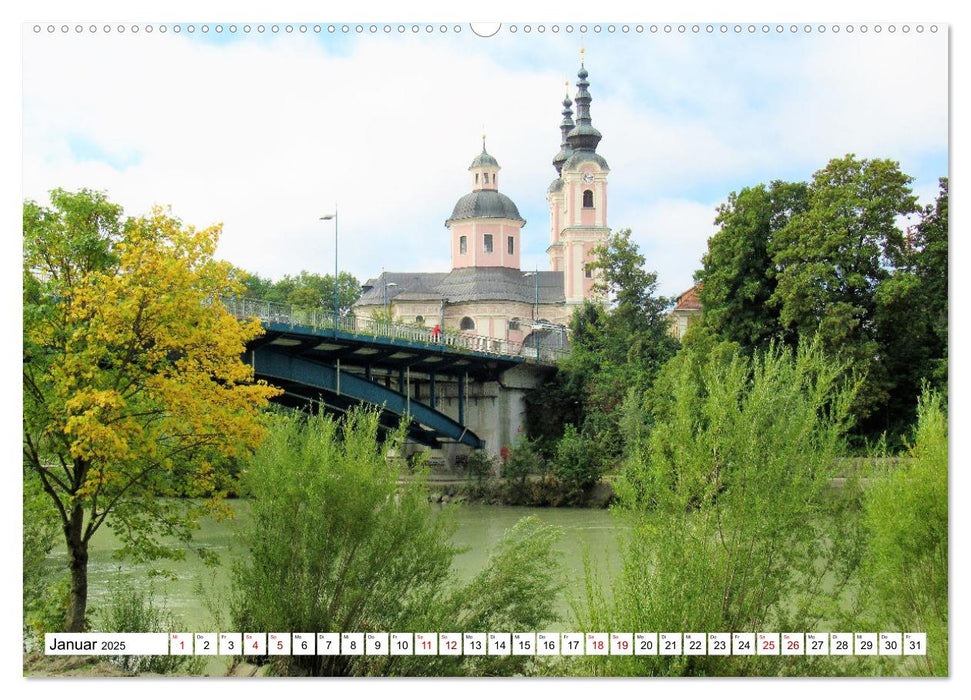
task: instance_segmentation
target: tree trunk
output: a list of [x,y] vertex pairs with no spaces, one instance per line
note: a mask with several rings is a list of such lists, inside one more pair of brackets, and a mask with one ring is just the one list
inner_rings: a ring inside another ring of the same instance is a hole
[[83,539],[83,511],[80,507],[76,506],[72,509],[70,522],[65,528],[71,580],[69,604],[66,623],[68,632],[80,632],[84,631],[88,589],[87,571],[88,557],[88,542]]

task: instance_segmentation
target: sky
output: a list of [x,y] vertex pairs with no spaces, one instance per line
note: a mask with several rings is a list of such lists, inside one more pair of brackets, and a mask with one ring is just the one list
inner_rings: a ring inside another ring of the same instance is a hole
[[830,159],[848,153],[897,160],[923,202],[931,202],[948,167],[948,53],[946,25],[911,24],[908,31],[848,31],[848,23],[776,28],[777,24],[726,26],[687,25],[641,24],[568,24],[505,23],[492,38],[478,37],[467,23],[386,25],[319,25],[291,22],[222,24],[164,25],[143,23],[111,23],[109,34],[97,23],[97,31],[23,26],[23,196],[43,202],[52,187],[100,189],[134,216],[164,204],[186,223],[201,227],[222,222],[219,256],[263,276],[334,270],[334,224],[319,217],[338,208],[339,265],[363,281],[381,271],[447,271],[450,264],[446,220],[458,198],[472,189],[467,169],[486,133],[488,151],[501,163],[500,189],[514,200],[525,220],[522,268],[548,269],[549,220],[545,193],[553,177],[566,79],[572,99],[582,46],[591,84],[593,124],[604,134],[598,152],[609,162],[608,223],[613,230],[630,228],[663,295],[676,295],[690,286],[714,227],[716,208],[734,190],[777,179],[807,180]]

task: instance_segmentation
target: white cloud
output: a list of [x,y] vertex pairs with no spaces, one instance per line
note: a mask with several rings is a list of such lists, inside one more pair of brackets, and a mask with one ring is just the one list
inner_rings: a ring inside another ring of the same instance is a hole
[[[41,200],[50,187],[105,189],[132,214],[157,203],[170,204],[183,220],[198,226],[225,223],[219,254],[244,267],[274,276],[303,269],[333,269],[333,224],[317,219],[339,203],[340,265],[362,278],[388,270],[440,270],[448,268],[446,220],[456,199],[470,189],[466,167],[479,148],[479,132],[485,125],[490,150],[502,164],[501,186],[527,218],[522,265],[544,267],[548,232],[545,192],[554,174],[550,161],[557,148],[563,75],[575,73],[577,37],[502,36],[496,40],[448,36],[342,38],[339,43],[308,35],[242,38],[222,44],[158,34],[24,36],[24,195]],[[633,228],[667,295],[687,288],[711,230],[715,205],[733,189],[777,178],[807,178],[830,157],[846,152],[895,157],[920,166],[947,149],[946,43],[942,37],[802,37],[791,42],[734,36],[587,37],[594,122],[605,136],[600,150],[611,165],[610,225]],[[936,187],[936,171],[917,184],[922,192]],[[100,151],[100,160],[83,160],[78,148]]]
[[716,204],[682,199],[661,199],[643,208],[630,210],[627,215],[637,224],[632,227],[632,238],[637,242],[642,253],[645,257],[645,269],[658,272],[658,293],[664,296],[673,297],[683,292],[693,284],[693,273],[701,267],[701,257],[707,249],[707,241],[716,231],[714,224]]

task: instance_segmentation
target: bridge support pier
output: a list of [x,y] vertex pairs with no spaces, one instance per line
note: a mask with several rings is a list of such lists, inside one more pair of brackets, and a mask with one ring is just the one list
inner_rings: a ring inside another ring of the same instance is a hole
[[457,394],[458,404],[458,417],[457,419],[460,424],[465,425],[465,399],[467,379],[467,375],[458,376],[458,390]]
[[[429,393],[428,406],[449,416],[484,440],[487,453],[494,458],[498,457],[503,447],[514,447],[525,426],[525,396],[555,370],[551,368],[532,364],[524,364],[505,371],[496,381],[470,381],[466,375],[453,376],[428,374],[416,379],[413,374],[412,381],[417,383],[416,391],[424,395],[425,389],[420,386],[426,383]],[[464,470],[459,475],[454,471],[457,456],[469,454],[470,449],[464,445],[446,442],[439,448],[430,452],[432,472],[446,473],[453,476],[465,476]],[[411,454],[427,449],[413,444],[410,448]]]

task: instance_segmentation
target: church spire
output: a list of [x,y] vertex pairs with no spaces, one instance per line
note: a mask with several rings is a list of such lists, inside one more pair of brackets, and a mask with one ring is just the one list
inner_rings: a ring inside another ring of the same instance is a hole
[[567,139],[569,146],[574,150],[595,151],[602,137],[599,131],[592,126],[592,120],[590,114],[590,106],[592,99],[588,89],[590,83],[586,80],[589,74],[585,68],[582,47],[581,50],[581,66],[578,72],[577,92],[576,96],[577,116],[576,126],[569,133]]
[[564,163],[568,159],[572,152],[567,139],[568,135],[575,125],[572,118],[573,113],[571,108],[572,102],[568,95],[569,81],[566,81],[567,93],[562,103],[564,109],[562,113],[563,119],[560,126],[561,134],[561,143],[560,150],[554,158],[553,164],[557,171],[558,175],[560,174]]

